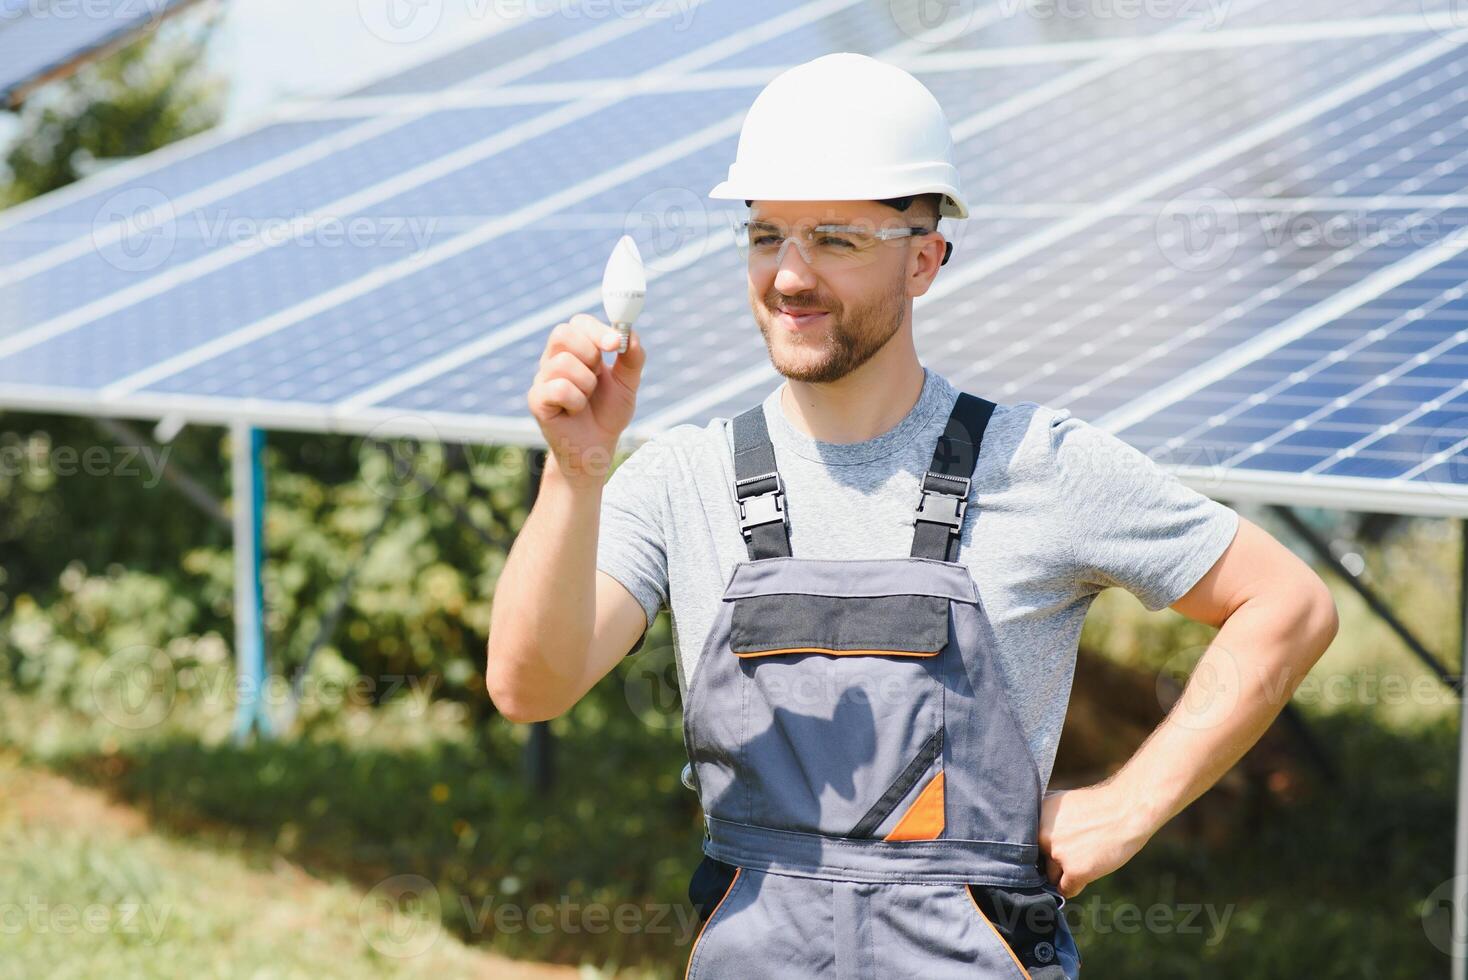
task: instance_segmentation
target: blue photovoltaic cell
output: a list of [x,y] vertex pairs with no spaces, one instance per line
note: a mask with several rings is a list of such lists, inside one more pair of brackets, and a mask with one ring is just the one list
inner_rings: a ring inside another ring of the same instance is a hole
[[[960,163],[969,200],[986,204],[1072,203],[1104,200],[1172,165],[1185,163],[1229,137],[1272,119],[1429,40],[1424,34],[1392,36],[1219,52],[1207,51],[1151,55],[1094,79],[1015,118],[983,130],[959,143]],[[963,84],[964,72],[947,81],[937,72],[921,76],[946,105],[962,97],[948,87]],[[970,104],[976,111],[1025,91],[1003,87],[989,103]],[[1154,92],[1145,102],[1133,98],[1143,88]],[[1068,63],[1068,71],[1087,72],[1086,64]]]
[[598,46],[594,51],[548,67],[517,80],[524,84],[573,82],[601,78],[623,78],[635,75],[702,48],[716,44],[747,28],[755,27],[798,8],[787,0],[741,0],[737,4],[714,1],[695,6],[663,3],[652,7],[666,15],[654,17],[648,26]]
[[69,2],[44,3],[38,0],[0,9],[0,103],[6,102],[17,89],[64,66],[75,58],[100,49],[129,35],[154,27],[161,18],[186,4],[189,0],[89,0],[85,3]]
[[[749,49],[727,57],[708,66],[712,70],[729,70],[756,67],[790,66],[832,52],[851,51],[876,55],[914,40],[908,31],[923,21],[914,8],[927,0],[891,0],[886,9],[874,15],[871,2],[861,3],[844,8],[816,21],[784,32]],[[917,47],[914,42],[911,53],[921,53],[930,49]]]
[[[332,202],[396,177],[417,166],[429,164],[460,148],[490,138],[509,126],[556,107],[552,105],[440,111],[424,118],[404,118],[401,127],[343,148],[328,156],[192,210],[175,212],[175,219],[146,225],[146,229],[100,245],[43,273],[6,287],[0,310],[0,337],[71,310],[217,250],[243,244],[272,227],[302,217]],[[399,210],[396,214],[367,217],[352,212],[337,214],[305,238],[327,248],[351,248],[350,242],[386,238],[422,242],[443,231],[451,219],[446,215]],[[100,231],[121,219],[132,217],[135,208],[164,204],[166,197],[129,192],[101,214],[114,221],[98,220],[93,227]]]
[[[150,388],[149,392],[266,399],[330,404],[397,375],[442,352],[471,343],[545,306],[549,298],[599,285],[609,232],[524,230],[495,240],[427,268],[408,280],[341,303],[325,313],[168,378]],[[505,271],[491,289],[482,273],[486,268]]]
[[1460,193],[1465,185],[1463,152],[1468,143],[1465,105],[1468,101],[1468,52],[1456,48],[1395,80],[1393,84],[1351,101],[1297,129],[1288,141],[1275,141],[1264,152],[1230,160],[1206,170],[1183,184],[1179,197],[1220,189],[1232,197],[1326,197]]
[[[612,25],[613,12],[629,16],[643,8],[665,6],[661,0],[647,0],[646,4],[628,0],[612,5],[602,5],[603,15],[582,13],[577,3],[558,4],[556,13],[536,15],[546,8],[534,3],[523,4],[528,16],[479,40],[415,66],[370,83],[350,93],[350,97],[385,96],[436,92],[460,85],[472,84],[476,78],[527,55],[539,54],[558,42],[570,40]],[[573,58],[587,58],[598,64],[606,63],[599,44]],[[615,76],[625,73],[607,62],[607,70],[601,74]],[[493,5],[483,5],[482,9],[493,10]]]
[[1463,452],[1468,430],[1468,261],[1462,255],[1273,351],[1118,433],[1131,443],[1162,458],[1184,455],[1205,460],[1208,465],[1315,475],[1422,480],[1468,485],[1468,455]]
[[[1143,37],[1169,32],[1188,33],[1228,26],[1229,0],[1220,0],[1212,4],[1189,0],[1150,0],[1146,4],[1112,5],[1110,16],[1077,16],[1082,5],[1059,0],[1049,4],[1005,4],[963,3],[937,7],[916,2],[901,19],[905,27],[916,33],[927,27],[936,39],[930,49],[944,53],[1025,45],[1061,45],[1072,42]],[[1244,0],[1233,0],[1246,8],[1250,4]]]
[[[1082,417],[1097,418],[1232,351],[1261,333],[1468,224],[1468,212],[1427,213],[1378,241],[1372,238],[1390,216],[1377,212],[1312,213],[1311,223],[1280,234],[1263,221],[1298,221],[1301,216],[1245,215],[1232,245],[1215,255],[1200,253],[1198,268],[1158,237],[1156,216],[1143,215],[1107,222],[1041,258],[1023,274],[980,280],[944,297],[935,313],[924,313],[916,333],[919,348],[953,364],[948,374],[955,381],[1004,400],[1021,399],[1069,408]],[[1342,227],[1344,236],[1358,239],[1336,247],[1318,239],[1315,228]]]
[[733,118],[754,97],[751,89],[736,89],[714,92],[687,92],[637,96],[625,99],[538,137],[533,137],[485,161],[423,185],[384,203],[363,210],[364,215],[421,215],[502,214],[547,197],[725,119]]
[[379,266],[412,257],[413,241],[388,239],[369,247],[323,248],[300,240],[267,250],[71,330],[0,361],[0,383],[68,385],[100,387],[298,302],[319,295],[325,287],[348,281]]
[[[1326,21],[1339,21],[1381,17],[1421,18],[1425,14],[1437,13],[1451,15],[1461,20],[1461,8],[1456,7],[1456,0],[1269,0],[1229,11],[1220,24],[1223,29],[1252,29],[1271,26],[1306,25]],[[1423,29],[1430,29],[1430,25],[1423,23]]]
[[0,266],[82,235],[90,235],[99,220],[105,221],[120,205],[175,198],[337,133],[356,122],[352,119],[273,123],[205,147],[156,168],[37,212],[15,225],[3,226],[4,212],[0,210]]
[[[700,152],[654,170],[585,200],[575,210],[551,215],[531,229],[514,233],[386,285],[154,385],[150,391],[328,402],[341,400],[445,352],[473,342],[580,289],[598,285],[607,254],[622,232],[634,235],[647,268],[660,271],[681,250],[712,230],[727,247],[731,247],[727,219],[704,198],[697,175],[732,154],[736,138],[731,136]],[[352,367],[329,378],[334,365]]]
[[[1098,8],[1059,0],[1054,3],[998,5],[963,3],[938,7],[918,5],[916,16],[909,19],[932,26],[940,36],[958,34],[951,40],[942,40],[932,50],[947,53],[1022,45],[1062,45],[1070,43],[1261,28],[1383,16],[1421,17],[1425,11],[1452,11],[1453,0],[1221,0],[1150,0],[1146,3],[1110,5],[1110,16],[1078,16],[1078,11]],[[1430,26],[1423,22],[1422,31],[1430,31]]]

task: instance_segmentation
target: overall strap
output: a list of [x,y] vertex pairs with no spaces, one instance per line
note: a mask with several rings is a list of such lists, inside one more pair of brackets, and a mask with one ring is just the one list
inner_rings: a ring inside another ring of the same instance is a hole
[[777,470],[773,446],[769,436],[762,404],[757,404],[733,419],[735,490],[741,533],[746,543],[751,560],[775,557],[789,557],[791,553],[784,487]]
[[911,556],[956,561],[971,481],[985,429],[996,406],[992,402],[967,393],[959,393],[944,432],[938,439],[930,466],[923,478],[920,498],[913,523],[915,528]]

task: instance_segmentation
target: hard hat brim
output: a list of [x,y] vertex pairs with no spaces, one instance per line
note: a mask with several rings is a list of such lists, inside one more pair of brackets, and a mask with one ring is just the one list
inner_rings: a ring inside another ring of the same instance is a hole
[[839,182],[822,183],[819,187],[801,186],[787,179],[748,179],[731,177],[721,182],[707,194],[711,199],[788,201],[853,200],[881,200],[930,193],[941,194],[939,216],[965,220],[969,215],[969,210],[961,194],[952,183],[941,180],[896,179],[885,181],[864,182],[859,186],[841,186]]

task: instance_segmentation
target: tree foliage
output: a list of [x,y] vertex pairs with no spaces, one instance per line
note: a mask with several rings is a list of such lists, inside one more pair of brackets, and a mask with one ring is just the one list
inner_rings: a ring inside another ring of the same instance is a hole
[[99,60],[86,64],[75,75],[39,87],[22,105],[19,132],[4,160],[11,180],[0,196],[0,204],[12,204],[69,184],[93,168],[96,162],[137,156],[213,127],[219,120],[227,84],[206,65],[207,43],[218,14],[210,14],[206,4],[201,17],[192,12],[170,20]]

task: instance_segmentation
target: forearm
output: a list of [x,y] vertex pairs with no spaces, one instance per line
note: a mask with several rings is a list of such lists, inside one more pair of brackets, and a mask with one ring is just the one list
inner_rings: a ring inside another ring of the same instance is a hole
[[583,678],[595,621],[595,568],[602,480],[594,476],[568,475],[562,471],[554,454],[549,454],[535,504],[511,547],[496,587],[491,612],[486,679],[491,698],[506,717],[548,717],[562,712]]
[[1336,631],[1335,609],[1329,598],[1303,601],[1295,594],[1256,597],[1241,605],[1224,623],[1189,678],[1182,696],[1161,724],[1121,770],[1106,782],[1120,800],[1126,800],[1136,836],[1146,839],[1222,777],[1260,739],[1332,640]]

